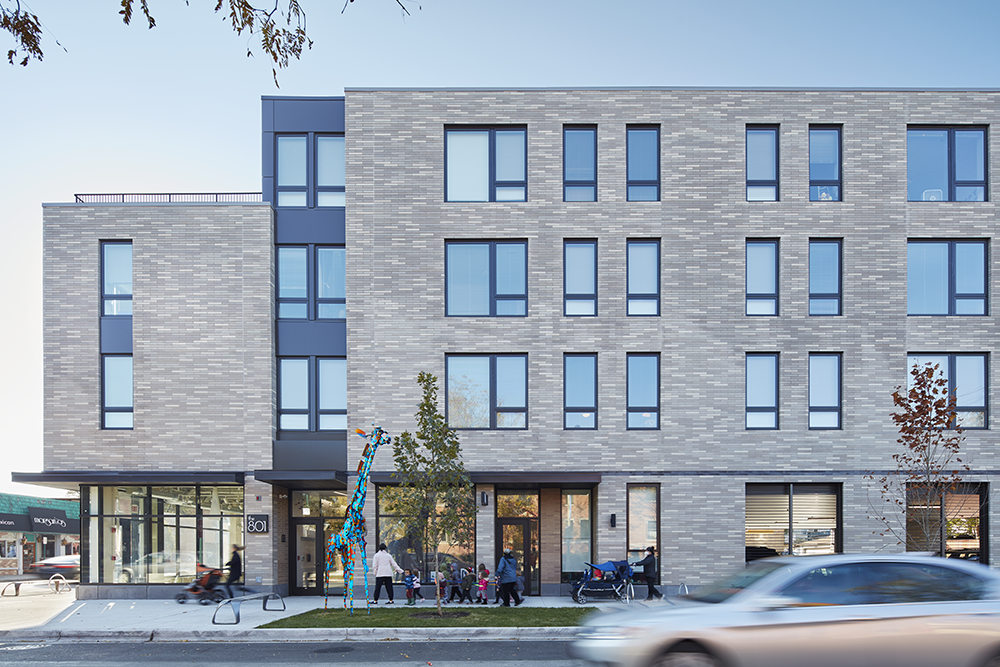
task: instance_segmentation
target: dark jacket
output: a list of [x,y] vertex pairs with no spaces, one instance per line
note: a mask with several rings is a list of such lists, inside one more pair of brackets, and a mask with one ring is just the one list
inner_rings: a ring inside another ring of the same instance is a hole
[[238,552],[234,551],[231,560],[226,565],[229,569],[229,579],[235,581],[242,575],[242,561]]
[[496,572],[496,576],[501,584],[506,583],[512,583],[516,581],[516,561],[513,555],[505,555],[499,561]]
[[642,566],[643,570],[643,575],[648,579],[655,577],[656,573],[656,560],[654,554],[649,554],[643,559],[633,564],[634,567]]

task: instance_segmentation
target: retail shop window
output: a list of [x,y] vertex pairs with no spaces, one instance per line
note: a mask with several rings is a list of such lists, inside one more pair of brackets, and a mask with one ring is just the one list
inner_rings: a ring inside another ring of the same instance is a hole
[[974,353],[910,353],[907,357],[907,387],[912,387],[913,377],[910,371],[915,367],[922,368],[928,365],[936,366],[936,377],[942,377],[947,383],[947,392],[955,397],[955,408],[958,424],[964,429],[988,429],[987,381],[988,373],[987,355]]
[[316,208],[344,207],[346,202],[345,181],[345,136],[308,133],[297,135],[277,135],[276,140],[276,194],[278,207]]
[[987,315],[987,242],[980,240],[945,241],[939,240],[909,240],[907,246],[907,315]]
[[527,241],[488,241],[484,242],[450,241],[445,243],[446,259],[446,316],[484,316],[515,317],[527,315]]
[[346,399],[346,359],[322,357],[283,357],[278,360],[279,429],[285,431],[329,431],[346,429],[347,422]]
[[561,583],[575,583],[581,579],[587,567],[586,563],[593,563],[592,502],[592,490],[563,489],[561,495],[562,568]]
[[778,128],[766,126],[746,126],[746,200],[750,202],[763,201],[779,201],[778,163]]
[[912,127],[907,129],[907,201],[951,201],[974,202],[987,200],[987,141],[985,128],[969,127]]
[[792,484],[746,484],[745,539],[746,561],[781,555],[822,555],[842,552],[842,535],[841,484]]
[[[659,566],[661,556],[659,536],[660,532],[660,484],[627,484],[626,528],[627,532],[627,559],[631,562],[642,560],[646,555],[645,550],[652,545],[655,549]],[[659,583],[659,570],[654,583]]]
[[946,542],[945,556],[949,558],[957,558],[986,565],[989,561],[987,551],[989,541],[988,537],[989,495],[987,483],[968,483],[934,482],[929,483],[909,483],[906,488],[906,551],[932,552],[940,553],[942,535]]
[[311,244],[300,246],[278,246],[277,251],[277,311],[279,319],[324,320],[344,320],[346,316],[346,254],[344,246],[320,246]]
[[495,355],[446,355],[446,391],[447,421],[452,428],[505,429],[527,429],[527,354],[499,354]]
[[445,129],[445,202],[521,202],[527,200],[527,130],[522,127],[454,127]]
[[564,202],[593,202],[597,200],[597,127],[571,127],[564,127],[563,137],[564,189]]

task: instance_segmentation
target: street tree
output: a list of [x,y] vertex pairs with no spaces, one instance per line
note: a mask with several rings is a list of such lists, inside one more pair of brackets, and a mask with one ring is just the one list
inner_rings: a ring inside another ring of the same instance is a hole
[[[870,516],[883,524],[876,534],[893,537],[909,551],[933,551],[945,556],[949,524],[968,531],[970,509],[962,494],[963,474],[971,469],[962,457],[961,448],[964,438],[956,407],[956,395],[948,389],[948,380],[937,364],[929,364],[912,366],[907,388],[897,387],[892,395],[895,409],[891,416],[900,433],[897,442],[903,447],[892,457],[896,468],[888,472],[869,472],[865,478],[877,491],[877,499],[869,498]],[[978,507],[971,510],[978,516]],[[950,496],[958,497],[952,502]]]
[[[417,428],[415,435],[405,430],[394,441],[393,455],[396,471],[393,476],[400,484],[393,494],[388,494],[387,511],[400,518],[408,537],[419,544],[423,555],[433,553],[433,577],[437,576],[440,566],[440,547],[443,542],[465,547],[473,542],[476,507],[471,479],[462,461],[461,448],[456,430],[450,427],[438,409],[437,396],[437,377],[421,371],[416,379],[423,391],[416,416]],[[437,609],[441,615],[440,588],[434,580]]]

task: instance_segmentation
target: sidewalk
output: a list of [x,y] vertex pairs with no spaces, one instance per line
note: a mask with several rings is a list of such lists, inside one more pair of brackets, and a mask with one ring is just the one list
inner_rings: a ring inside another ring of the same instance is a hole
[[[0,597],[0,642],[47,641],[109,641],[130,642],[219,641],[314,642],[399,640],[404,641],[460,641],[480,639],[564,640],[573,637],[577,628],[417,628],[287,629],[257,629],[258,625],[323,607],[324,597],[284,597],[285,611],[264,611],[260,599],[242,603],[240,625],[218,626],[211,623],[217,605],[179,604],[172,600],[75,600],[75,593],[52,594],[44,580],[40,584],[22,586],[20,597]],[[522,607],[568,607],[579,606],[567,597],[528,597]],[[586,604],[591,609],[623,609],[623,604],[613,601]],[[384,601],[373,610],[404,610],[401,599],[393,606],[385,606]],[[218,620],[231,623],[234,615],[227,609],[221,609]],[[341,597],[330,597],[330,608],[341,609]],[[364,602],[355,600],[355,613],[366,613]],[[434,609],[434,601],[428,601],[424,608]],[[447,605],[448,610],[464,608],[458,605]]]

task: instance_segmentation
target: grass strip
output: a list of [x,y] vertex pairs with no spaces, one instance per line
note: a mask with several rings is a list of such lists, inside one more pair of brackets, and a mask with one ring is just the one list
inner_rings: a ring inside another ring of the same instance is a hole
[[419,627],[423,628],[446,627],[570,627],[579,626],[584,618],[595,612],[594,608],[576,607],[554,608],[503,607],[475,608],[442,608],[443,615],[439,616],[435,607],[407,607],[403,605],[372,607],[369,615],[362,604],[361,608],[355,607],[353,614],[342,608],[318,609],[264,624],[258,627],[269,629],[310,628],[376,628],[393,627],[402,628]]

